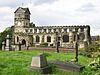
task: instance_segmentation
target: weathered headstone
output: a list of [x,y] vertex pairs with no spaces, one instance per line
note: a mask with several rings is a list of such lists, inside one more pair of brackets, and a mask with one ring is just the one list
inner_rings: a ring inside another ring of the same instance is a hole
[[71,71],[81,72],[79,71],[81,71],[86,67],[81,65],[74,63],[76,64],[74,64],[70,62],[66,62],[58,60],[54,60],[49,62],[53,64],[57,67],[60,68],[60,69],[66,71],[64,70],[69,71],[67,70]]
[[12,49],[12,51],[15,51],[16,50],[16,46],[15,45],[11,45]]
[[6,40],[6,45],[5,49],[6,51],[10,51],[11,49],[11,40],[10,42],[11,39],[9,35],[7,35]]
[[88,50],[87,47],[88,49],[88,45],[87,41],[84,41],[84,47],[85,51],[89,51]]
[[5,50],[5,42],[2,42],[2,50]]
[[30,66],[31,70],[36,70],[42,73],[50,73],[51,72],[51,68],[48,66],[46,56],[44,54],[40,54],[32,57],[31,68]]

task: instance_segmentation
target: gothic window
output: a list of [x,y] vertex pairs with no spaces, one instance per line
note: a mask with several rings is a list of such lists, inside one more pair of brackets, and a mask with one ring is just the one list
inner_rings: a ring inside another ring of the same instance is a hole
[[28,32],[28,29],[24,30],[27,32]]
[[51,42],[51,37],[49,36],[47,36],[47,42]]
[[26,42],[23,38],[22,42],[23,43],[21,44],[26,46]]
[[36,38],[36,42],[39,43],[40,39],[40,38],[37,34]]
[[31,32],[34,30],[30,29],[30,33]]
[[46,29],[44,29],[44,32],[46,32]]
[[44,36],[42,36],[42,42],[44,42]]
[[67,29],[65,27],[64,32],[67,32]]
[[19,42],[19,37],[17,35],[17,42]]
[[74,35],[74,41],[76,41],[76,35]]
[[37,33],[37,29],[34,29],[34,32]]
[[63,35],[63,42],[69,42],[69,36],[67,35]]

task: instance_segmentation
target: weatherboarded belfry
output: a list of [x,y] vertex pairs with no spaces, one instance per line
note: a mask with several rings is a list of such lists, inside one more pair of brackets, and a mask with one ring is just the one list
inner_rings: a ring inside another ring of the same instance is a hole
[[[58,39],[60,48],[61,47],[66,47],[70,48],[74,47],[75,41],[78,41],[79,45],[79,47],[84,47],[84,42],[87,42],[89,45],[90,41],[90,26],[88,25],[74,25],[70,26],[66,25],[56,26],[57,25],[53,26],[55,25],[51,26],[39,26],[31,27],[30,24],[30,12],[28,8],[24,8],[20,7],[13,13],[15,14],[14,21],[14,34],[13,36],[14,44],[19,44],[19,43],[24,45],[27,46],[33,46],[31,45],[39,46],[40,44],[47,43],[49,47],[50,46],[51,46],[55,47],[56,45],[56,36]],[[76,38],[77,35],[77,40]],[[58,32],[58,36],[57,34]]]

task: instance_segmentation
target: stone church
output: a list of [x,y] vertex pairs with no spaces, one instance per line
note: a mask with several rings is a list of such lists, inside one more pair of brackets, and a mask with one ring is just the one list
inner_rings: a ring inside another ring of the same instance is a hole
[[[81,48],[84,47],[84,42],[87,42],[88,45],[90,42],[90,26],[88,25],[75,25],[71,26],[65,25],[67,26],[63,25],[65,26],[61,25],[63,26],[40,26],[30,27],[30,14],[31,14],[28,8],[24,8],[20,7],[14,12],[15,17],[14,18],[14,29],[13,38],[14,44],[19,44],[19,43],[24,45],[27,46],[31,46],[33,45],[38,46],[43,43],[47,43],[49,47],[50,46],[51,46],[55,47],[56,45],[56,41],[58,41],[60,47],[68,47],[68,48],[72,47],[70,48],[74,47],[74,43],[77,41],[78,41],[79,45]],[[77,39],[76,38],[77,36]]]

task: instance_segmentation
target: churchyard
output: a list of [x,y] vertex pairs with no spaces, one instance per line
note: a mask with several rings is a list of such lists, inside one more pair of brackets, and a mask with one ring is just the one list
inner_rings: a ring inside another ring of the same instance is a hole
[[[62,52],[61,49],[59,52],[59,46],[57,46],[54,48],[44,47],[44,49],[38,46],[36,51],[35,48],[27,50],[24,50],[22,47],[21,49],[19,44],[18,48],[20,50],[10,50],[10,46],[11,47],[9,42],[6,42],[6,43],[8,47],[3,48],[5,47],[3,46],[1,51],[0,49],[0,75],[38,75],[45,74],[40,71],[43,70],[44,72],[49,70],[47,67],[48,67],[50,67],[51,71],[50,73],[46,73],[46,74],[51,75],[62,75],[60,74],[67,75],[96,75],[100,75],[100,44],[99,42],[95,42],[91,44],[87,47],[82,49],[78,48],[78,46],[76,42],[75,49],[71,50],[69,48],[68,52],[65,48],[65,52],[63,47],[62,50],[63,48]],[[43,56],[43,58],[41,58],[41,53],[46,56],[47,62],[47,66],[46,68],[45,64],[46,66],[46,63]],[[81,66],[85,67],[81,70]],[[43,65],[44,67],[40,67],[38,66],[42,66]],[[8,40],[8,36],[6,39],[7,39],[6,41]],[[41,48],[40,49],[40,50],[37,49]],[[53,49],[55,50],[52,50]],[[34,58],[35,57],[37,58]]]
[[[22,8],[20,7],[14,12],[15,14],[14,23],[16,24],[9,29],[4,31],[5,32],[0,33],[0,49],[1,47],[0,54],[0,75],[40,75],[44,74],[49,75],[100,75],[100,40],[97,41],[99,42],[91,42],[90,30],[90,26],[89,25],[83,26],[51,26],[51,30],[50,27],[50,26],[39,27],[35,27],[35,25],[30,23],[30,12],[28,8]],[[21,14],[21,16],[17,16],[20,15]],[[25,14],[22,13],[24,12]],[[20,10],[20,14],[19,13]],[[53,33],[53,37],[52,35]]]
[[[35,50],[25,50],[21,51],[8,51],[10,52],[6,51],[0,51],[0,75],[40,75],[42,74],[34,70],[32,71],[29,70],[29,66],[30,66],[32,60],[32,56],[36,55],[40,53],[44,53],[46,55],[47,59],[47,61],[54,60],[59,60],[63,61],[67,62],[65,61],[70,61],[74,59],[75,57],[75,53],[73,52],[62,52],[58,53],[50,51],[46,51],[40,50],[42,51],[38,50],[37,51]],[[58,68],[57,68],[53,65],[49,63],[49,66],[53,67],[52,68],[52,73],[49,75],[62,75],[60,74],[66,75],[70,75],[68,74],[73,75],[95,75],[95,72],[97,71],[91,71],[90,66],[89,68],[89,64],[93,59],[86,56],[83,56],[79,51],[79,59],[78,64],[84,65],[85,67],[85,69],[83,71],[79,72],[68,71],[62,70]]]

